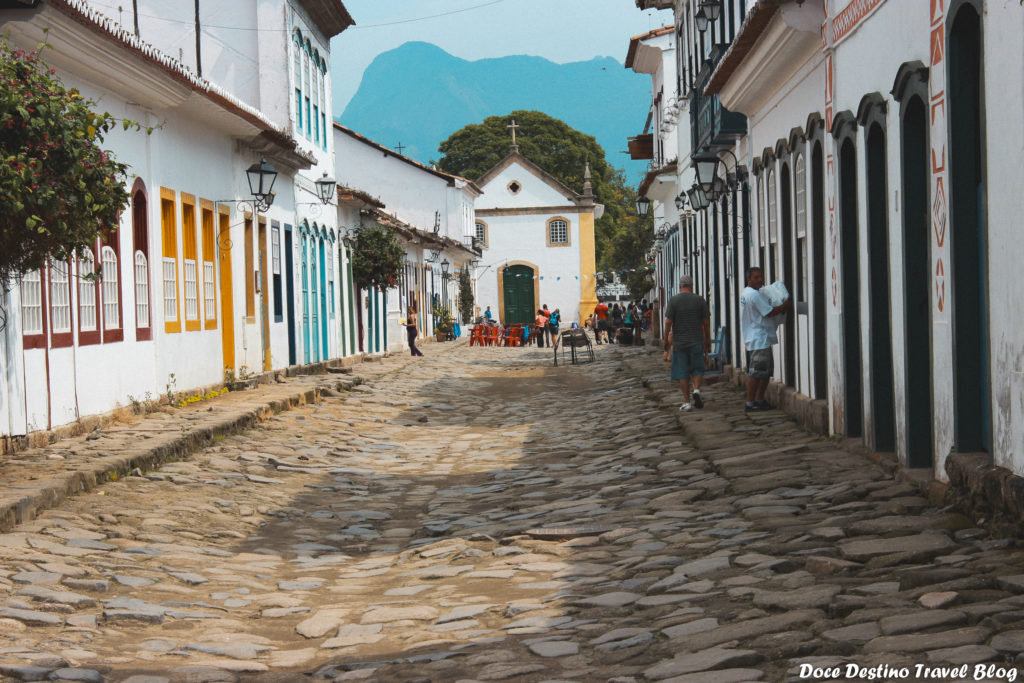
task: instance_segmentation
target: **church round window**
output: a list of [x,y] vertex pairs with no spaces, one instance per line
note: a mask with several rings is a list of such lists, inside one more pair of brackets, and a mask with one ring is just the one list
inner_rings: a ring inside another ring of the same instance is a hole
[[511,181],[507,187],[508,190],[513,194],[517,194],[521,189],[521,185],[516,181]]

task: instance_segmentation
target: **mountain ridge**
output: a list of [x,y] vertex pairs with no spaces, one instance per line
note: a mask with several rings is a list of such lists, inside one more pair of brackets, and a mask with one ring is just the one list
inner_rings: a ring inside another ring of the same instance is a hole
[[646,116],[644,103],[649,101],[649,78],[628,70],[612,57],[595,57],[586,61],[557,64],[539,56],[514,55],[469,61],[452,55],[438,46],[422,41],[412,41],[377,56],[366,70],[358,90],[338,120],[342,124],[386,146],[396,148],[400,142],[404,148],[402,153],[425,164],[440,157],[437,146],[454,132],[467,125],[481,122],[484,118],[523,109],[542,111],[597,139],[605,151],[606,159],[615,167],[625,169],[631,178],[638,177],[647,165],[618,153],[626,147],[626,137],[640,133]]

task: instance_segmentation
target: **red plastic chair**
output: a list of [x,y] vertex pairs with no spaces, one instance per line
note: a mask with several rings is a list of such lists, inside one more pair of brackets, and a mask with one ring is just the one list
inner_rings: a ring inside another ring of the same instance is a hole
[[477,345],[484,345],[484,336],[485,328],[481,325],[477,325],[472,328],[470,338],[470,346]]

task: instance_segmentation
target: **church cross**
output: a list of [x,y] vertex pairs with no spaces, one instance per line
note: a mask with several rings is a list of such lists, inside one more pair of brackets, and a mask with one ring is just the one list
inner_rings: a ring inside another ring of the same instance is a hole
[[396,147],[400,155],[402,153],[405,148],[405,147],[400,141]]
[[514,119],[512,119],[510,124],[506,127],[512,130],[512,144],[515,145],[516,143],[516,131],[520,126],[516,123]]

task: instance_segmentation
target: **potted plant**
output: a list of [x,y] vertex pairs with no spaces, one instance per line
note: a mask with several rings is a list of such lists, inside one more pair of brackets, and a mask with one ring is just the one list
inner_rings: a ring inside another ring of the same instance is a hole
[[435,325],[433,332],[437,341],[444,341],[450,338],[453,330],[454,319],[450,308],[446,306],[436,305],[433,310],[433,314]]

